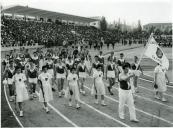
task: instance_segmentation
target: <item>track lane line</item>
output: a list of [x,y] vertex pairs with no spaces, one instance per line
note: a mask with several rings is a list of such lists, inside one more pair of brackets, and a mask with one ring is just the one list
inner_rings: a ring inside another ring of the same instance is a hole
[[16,115],[9,102],[6,91],[6,86],[4,84],[4,91],[6,100],[9,107],[15,118],[20,126],[20,127],[24,128],[23,124],[21,122]]
[[[80,127],[77,125],[72,121],[64,115],[52,105],[49,103],[48,102],[48,106],[52,109],[65,120],[69,123],[75,127]],[[38,91],[37,90],[36,93],[38,97],[39,95]]]
[[[166,107],[170,109],[173,109],[173,106],[170,106],[157,101],[155,101],[152,99],[140,96],[140,95],[135,94],[133,95],[142,99],[144,99],[151,102],[159,104]],[[116,87],[112,87],[115,89],[118,91],[118,88]],[[108,86],[107,82],[106,84],[105,82],[106,86]]]
[[[135,96],[141,98],[141,99],[145,99],[145,100],[159,104],[171,109],[173,109],[173,106],[171,106],[161,103],[157,101],[153,101],[152,99],[143,97],[139,95],[135,94],[134,93]],[[108,86],[109,86],[107,82],[108,81],[104,81],[105,85]],[[118,88],[114,87],[112,88],[116,89],[118,92]],[[92,78],[91,76],[90,78]]]
[[[151,78],[154,78],[152,76],[146,73],[146,74],[143,75],[150,77]],[[173,84],[172,80],[170,83]]]
[[[142,113],[152,117],[156,118],[165,122],[173,125],[173,122],[167,120],[161,117],[159,117],[157,116],[144,111],[137,108],[135,108],[136,110]],[[119,103],[119,101],[110,97],[106,95],[105,96],[106,98],[112,101]],[[89,87],[85,86],[83,87],[87,88],[90,92],[91,90]],[[126,105],[125,105],[126,107],[128,106]]]
[[[148,80],[143,78],[138,78],[144,81],[146,81],[152,83],[154,82],[152,80]],[[173,86],[167,85],[167,87],[172,88],[173,88]]]
[[92,109],[102,115],[120,124],[126,127],[132,127],[122,122],[107,114],[103,112],[88,104],[83,101],[81,101],[79,102],[85,105],[91,109]]
[[[142,86],[137,86],[140,88],[142,88],[149,91],[154,92],[155,92],[155,91]],[[165,93],[163,94],[165,95],[173,98],[173,96]]]

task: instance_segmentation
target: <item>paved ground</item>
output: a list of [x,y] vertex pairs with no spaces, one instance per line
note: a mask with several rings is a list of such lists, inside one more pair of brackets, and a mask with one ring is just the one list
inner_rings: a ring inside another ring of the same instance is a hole
[[[54,101],[50,102],[49,106],[51,110],[49,114],[46,114],[42,108],[42,104],[38,102],[38,98],[32,101],[26,101],[24,107],[24,112],[25,116],[22,118],[18,117],[18,112],[14,108],[14,102],[10,103],[14,111],[21,123],[25,127],[46,127],[50,126],[55,127],[71,127],[75,126],[86,127],[120,127],[124,126],[139,127],[173,127],[173,86],[168,87],[168,91],[166,92],[166,96],[169,102],[163,103],[153,98],[153,91],[151,82],[142,78],[138,82],[139,88],[139,92],[135,96],[136,103],[135,101],[136,110],[137,118],[141,121],[138,123],[133,123],[129,121],[129,113],[127,107],[125,110],[126,116],[125,120],[120,120],[118,117],[118,90],[117,92],[118,84],[115,85],[113,91],[115,95],[111,97],[107,92],[106,97],[106,102],[108,106],[104,107],[94,104],[94,99],[91,95],[90,89],[92,85],[92,79],[88,78],[85,83],[85,88],[87,93],[86,96],[81,96],[82,103],[81,105],[81,109],[77,111],[74,107],[68,107],[68,103],[67,99],[63,98],[59,98],[57,92],[54,93]],[[13,115],[12,114],[9,109],[5,98],[4,93],[3,86],[1,86],[2,98],[1,96],[2,106],[1,104],[2,115],[1,122],[3,127],[19,126],[14,117],[9,117]],[[142,48],[133,49],[124,51],[127,59],[128,57],[131,62],[133,57],[136,53],[140,56],[137,51],[141,51]],[[152,61],[145,61],[151,70],[154,66]],[[127,47],[119,47],[114,50],[119,50]],[[104,80],[105,86],[108,84],[108,81]],[[91,49],[92,55],[97,54]],[[5,88],[8,96],[8,89],[6,86]],[[108,52],[106,48],[102,51]],[[170,72],[172,72],[172,67],[170,67]],[[142,67],[147,70],[145,66]]]

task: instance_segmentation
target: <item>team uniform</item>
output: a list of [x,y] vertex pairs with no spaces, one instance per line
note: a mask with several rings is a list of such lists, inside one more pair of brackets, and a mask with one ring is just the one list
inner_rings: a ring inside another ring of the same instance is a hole
[[88,71],[90,71],[92,67],[92,64],[90,59],[85,58],[85,64],[87,68]]
[[25,73],[25,68],[26,62],[24,61],[20,61],[20,64],[18,64],[22,67],[21,68],[22,73]]
[[25,80],[26,82],[26,78],[25,74],[21,73],[17,74],[17,72],[13,77],[13,79],[12,77],[14,84],[15,82],[16,92],[16,102],[22,102],[29,99],[28,94],[26,87]]
[[70,72],[70,71],[74,64],[73,60],[71,60],[71,61],[67,59],[66,64],[67,70],[69,74]]
[[66,77],[65,69],[65,65],[63,64],[59,65],[61,64],[56,64],[55,66],[56,74],[56,78],[59,79],[65,79]]
[[102,79],[103,79],[103,72],[101,71],[97,72],[99,71],[96,71],[93,76],[94,79],[95,77],[95,87],[93,84],[92,88],[92,92],[91,90],[92,94],[93,95],[105,95],[105,88],[104,83]]
[[116,71],[115,64],[112,62],[110,62],[107,66],[106,70],[106,74],[107,76],[106,77],[108,78],[109,82],[108,90],[111,95],[113,95],[112,90],[111,92],[112,87],[115,83],[115,75]]
[[7,76],[7,82],[9,90],[10,100],[11,101],[13,101],[14,97],[14,91],[13,82],[13,78],[15,71],[15,67],[11,68],[12,67],[8,67],[6,70]]
[[119,73],[123,72],[122,69],[122,67],[125,63],[125,59],[118,59],[118,61],[117,61]]
[[[137,120],[136,118],[136,114],[135,110],[134,101],[132,93],[131,88],[129,81],[126,81],[121,78],[124,76],[123,72],[119,74],[119,80],[120,84],[119,91],[119,117],[122,119],[124,119],[124,107],[127,102],[127,104],[129,109],[130,115],[130,119],[131,121],[135,121]],[[126,75],[129,76],[129,73]]]
[[95,103],[98,104],[98,96],[102,96],[100,97],[102,98],[101,105],[105,106],[106,104],[104,102],[105,88],[103,80],[103,73],[104,72],[100,71],[95,70],[97,71],[93,74],[94,82],[94,83],[91,90],[91,94],[94,95],[95,95],[95,99],[96,99]]
[[[69,86],[68,91],[68,95],[69,93],[70,97],[74,97],[74,99],[78,102],[80,101],[80,96],[78,84],[78,75],[76,74],[69,73],[68,77],[67,78]],[[69,106],[73,106],[71,104],[71,100],[69,103]],[[76,107],[77,108],[79,108],[79,106],[77,102]]]
[[57,63],[55,66],[56,78],[56,80],[58,88],[59,94],[59,96],[60,98],[63,93],[64,80],[66,77],[66,68],[64,64],[62,62],[61,64]]
[[35,64],[33,68],[30,67],[27,71],[28,81],[30,83],[29,87],[30,85],[30,90],[29,90],[31,95],[33,95],[33,97],[36,97],[35,92],[37,82],[37,78],[38,72],[36,66],[35,68]]
[[97,69],[97,66],[101,63],[97,62],[94,62],[92,65],[93,76],[96,71],[97,73],[96,67]]
[[165,77],[166,69],[165,69],[161,66],[159,65],[155,67],[154,72],[156,74],[157,74],[156,80],[155,81],[158,87],[157,90],[159,92],[165,92],[167,90],[166,79]]
[[85,64],[84,62],[84,64],[80,63],[78,66],[79,78],[84,78],[84,80],[87,76],[87,73],[86,72],[87,68]]
[[48,102],[53,100],[53,96],[51,84],[50,83],[52,82],[50,82],[52,78],[52,77],[48,72],[46,73],[42,72],[38,77],[38,80],[40,80],[42,84],[43,88],[43,89],[44,90],[40,89],[39,94],[39,101],[42,102]]
[[54,77],[54,73],[53,66],[54,65],[53,60],[47,60],[46,63],[47,67],[47,71],[52,77],[53,78]]

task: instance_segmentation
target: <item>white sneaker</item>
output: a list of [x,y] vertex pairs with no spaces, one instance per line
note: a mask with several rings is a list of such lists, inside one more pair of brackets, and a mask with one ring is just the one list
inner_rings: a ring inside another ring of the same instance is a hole
[[59,93],[59,97],[63,96],[62,95],[60,91]]
[[164,98],[161,99],[162,102],[166,102],[167,100]]
[[18,116],[23,117],[23,111],[20,111],[20,115]]
[[155,96],[154,98],[160,100],[160,97],[156,95]]
[[15,96],[12,96],[12,99],[15,100]]
[[46,113],[50,112],[49,111],[48,107],[46,107]]
[[43,104],[43,109],[46,110],[45,104],[44,106]]
[[36,93],[33,93],[33,97],[36,98],[37,98],[37,97]]
[[120,119],[124,120],[125,119],[124,116],[119,116]]
[[101,102],[102,107],[103,106],[107,106],[106,105],[104,101],[103,99]]
[[69,107],[72,107],[72,103],[70,101],[69,103]]
[[85,91],[82,91],[82,94],[85,95]]
[[80,91],[81,94],[83,92],[81,88]]
[[13,100],[12,96],[11,98],[10,96],[9,101],[12,102]]
[[99,101],[97,100],[95,100],[95,104],[99,104]]
[[64,88],[61,92],[62,95],[65,95],[65,91]]
[[80,108],[79,104],[76,104],[76,109],[79,109]]
[[130,120],[131,122],[138,123],[140,121],[136,119],[132,119],[134,120]]

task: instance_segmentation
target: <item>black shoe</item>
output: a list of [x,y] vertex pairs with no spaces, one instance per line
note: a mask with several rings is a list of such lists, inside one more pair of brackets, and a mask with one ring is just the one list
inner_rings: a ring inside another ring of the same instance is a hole
[[109,91],[110,95],[114,95],[110,90],[110,93]]
[[54,93],[56,91],[53,87],[52,90]]

